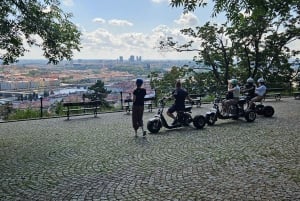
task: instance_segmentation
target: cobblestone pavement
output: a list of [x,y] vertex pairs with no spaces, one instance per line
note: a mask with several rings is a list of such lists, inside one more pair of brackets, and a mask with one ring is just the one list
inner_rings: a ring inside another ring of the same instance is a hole
[[[63,118],[5,123],[0,123],[0,200],[109,200],[300,200],[299,130],[300,100],[283,99],[279,102],[269,101],[265,103],[275,107],[275,115],[271,118],[258,117],[254,123],[247,123],[244,119],[236,120],[218,120],[214,126],[198,130],[191,127],[173,130],[162,129],[158,134],[148,134],[144,139],[139,132],[139,137],[135,138],[131,123],[131,116],[123,113],[113,113],[101,114],[96,118],[86,116],[72,117],[69,122]],[[195,108],[192,114],[204,114],[211,105],[205,105],[199,109]],[[144,122],[155,114],[145,111]]]

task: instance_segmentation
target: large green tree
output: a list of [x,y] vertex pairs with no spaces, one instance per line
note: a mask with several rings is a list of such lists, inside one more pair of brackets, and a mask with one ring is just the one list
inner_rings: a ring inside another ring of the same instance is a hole
[[[221,13],[225,13],[226,17],[226,21],[221,25],[214,25],[207,23],[201,27],[183,29],[181,32],[193,38],[185,44],[180,44],[171,38],[161,42],[161,47],[171,47],[179,51],[196,51],[200,54],[194,60],[203,62],[211,67],[217,82],[225,83],[227,79],[234,76],[243,79],[250,76],[253,77],[263,76],[269,80],[288,81],[292,78],[291,61],[290,59],[299,55],[298,49],[291,49],[289,44],[296,40],[299,40],[300,34],[300,8],[299,0],[291,0],[283,1],[275,0],[271,1],[263,0],[211,0],[214,5],[214,9],[211,16],[216,16]],[[185,12],[195,11],[198,7],[206,6],[207,1],[201,0],[172,0],[170,5],[174,7],[178,7],[182,6]],[[197,49],[193,46],[195,41],[201,39],[200,45]]]
[[83,98],[88,98],[92,101],[96,101],[96,100],[101,102],[101,105],[105,107],[109,107],[109,103],[106,100],[107,95],[110,93],[111,93],[111,91],[106,89],[103,81],[99,80],[97,80],[97,82],[93,85],[88,88],[91,92],[83,95]]
[[5,64],[16,62],[18,58],[24,55],[27,50],[25,45],[26,43],[30,46],[38,46],[42,49],[44,57],[48,59],[49,63],[57,64],[60,61],[64,59],[70,60],[72,58],[74,50],[80,51],[79,43],[80,45],[80,33],[76,26],[70,21],[72,14],[63,12],[60,7],[60,0],[0,0],[0,59]]

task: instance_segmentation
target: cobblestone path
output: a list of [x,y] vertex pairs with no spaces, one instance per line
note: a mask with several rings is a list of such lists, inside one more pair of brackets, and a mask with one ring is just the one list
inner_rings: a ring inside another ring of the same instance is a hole
[[[0,124],[0,200],[6,201],[13,200],[124,200],[252,200],[300,200],[300,151],[299,135],[300,100],[283,99],[278,102],[265,102],[275,107],[275,114],[273,118],[266,118],[258,116],[255,122],[247,123],[244,119],[236,120],[218,120],[214,126],[198,130],[191,127],[174,130],[163,129],[157,134],[149,134],[144,138],[140,136],[135,138],[131,123],[131,116],[120,113],[101,114],[96,118],[84,116],[71,118],[70,122],[63,118],[13,122]],[[204,114],[210,105],[193,110],[193,114]],[[155,114],[145,111],[144,122]]]

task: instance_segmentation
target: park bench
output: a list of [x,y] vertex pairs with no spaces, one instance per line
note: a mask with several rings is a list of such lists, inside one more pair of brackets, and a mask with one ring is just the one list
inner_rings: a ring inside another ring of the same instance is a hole
[[293,95],[295,99],[300,99],[300,92],[293,92]]
[[157,98],[154,96],[152,97],[144,98],[144,107],[147,107],[148,111],[148,112],[152,112],[153,106],[153,101]]
[[[147,98],[148,97],[144,98],[144,106],[147,110],[148,109],[149,112],[152,112],[153,106],[153,101],[157,98],[155,97],[149,97]],[[124,108],[125,106],[125,111],[126,113],[130,113],[130,112],[132,109],[132,99],[125,99],[124,101],[125,105]]]
[[201,107],[202,102],[201,101],[201,96],[204,96],[200,94],[191,94],[189,95],[190,97],[193,101],[196,106],[197,107]]
[[82,115],[89,114],[94,114],[94,117],[97,117],[97,114],[99,107],[100,109],[101,101],[89,101],[87,102],[65,102],[63,103],[63,107],[66,107],[67,109],[63,111],[66,112],[67,118],[68,121],[70,118],[70,116]]
[[283,91],[283,88],[270,88],[268,89],[267,90],[267,91],[265,95],[264,100],[268,98],[275,98],[276,101],[280,101],[281,99],[281,91]]
[[125,106],[125,111],[126,113],[130,113],[132,106],[132,101],[133,103],[132,99],[125,99],[124,101],[125,105],[124,108]]

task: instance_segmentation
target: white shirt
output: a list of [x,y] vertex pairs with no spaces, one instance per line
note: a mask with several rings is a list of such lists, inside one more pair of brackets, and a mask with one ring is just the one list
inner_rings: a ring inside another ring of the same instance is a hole
[[238,85],[234,87],[233,90],[233,97],[235,98],[239,98],[240,94],[240,88]]
[[264,96],[266,92],[267,89],[265,85],[262,85],[260,86],[255,89],[255,93],[259,96]]

